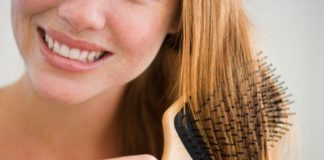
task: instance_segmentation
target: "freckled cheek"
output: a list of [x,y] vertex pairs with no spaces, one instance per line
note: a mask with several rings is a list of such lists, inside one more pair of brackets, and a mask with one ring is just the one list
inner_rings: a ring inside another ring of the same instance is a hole
[[123,46],[123,53],[122,53],[126,61],[128,61],[128,64],[131,64],[131,67],[139,68],[144,68],[149,65],[156,55],[160,47],[161,42],[161,38],[155,37],[152,35],[143,35],[141,36],[138,35],[133,37],[129,37],[126,41]]
[[136,30],[136,29],[125,31],[121,37],[119,42],[122,50],[123,54],[127,54],[127,57],[131,57],[133,59],[143,59],[155,56],[159,49],[162,43],[165,36],[165,33],[162,32],[164,31],[152,29],[151,27],[147,27],[143,28],[144,27],[141,28]]
[[123,79],[128,81],[138,76],[145,71],[145,70],[151,63],[155,57],[158,51],[159,45],[159,41],[157,41],[156,37],[154,38],[147,34],[143,33],[138,33],[137,31],[137,34],[130,33],[126,36],[120,41],[118,42],[121,48],[119,49],[123,50],[119,53],[121,57],[121,58],[118,64],[118,78]]
[[121,6],[115,6],[118,10],[111,9],[107,14],[107,25],[112,33],[112,38],[119,50],[123,57],[127,57],[128,61],[136,61],[142,59],[151,59],[155,56],[159,49],[161,45],[166,34],[166,27],[165,23],[160,14],[135,10],[135,13],[128,11],[131,10]]

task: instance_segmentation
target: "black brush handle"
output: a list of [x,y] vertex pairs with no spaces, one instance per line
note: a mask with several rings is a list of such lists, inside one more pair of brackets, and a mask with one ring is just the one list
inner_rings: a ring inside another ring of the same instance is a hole
[[210,156],[207,151],[204,147],[204,142],[200,139],[198,135],[199,135],[198,131],[195,125],[194,124],[191,114],[183,114],[183,110],[185,107],[175,116],[174,122],[175,128],[180,138],[186,149],[192,158],[194,160],[210,160]]

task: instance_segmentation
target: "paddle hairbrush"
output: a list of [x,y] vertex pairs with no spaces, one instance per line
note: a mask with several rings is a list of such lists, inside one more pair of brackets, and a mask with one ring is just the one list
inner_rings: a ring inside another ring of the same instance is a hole
[[[274,75],[275,69],[265,61],[267,57],[261,57],[261,51],[257,57],[255,70],[250,73],[246,73],[238,80],[239,84],[247,87],[238,86],[227,94],[216,91],[205,100],[199,107],[198,112],[193,112],[190,108],[190,102],[180,98],[163,114],[164,148],[162,159],[192,159],[196,160],[221,159],[227,159],[231,160],[242,159],[271,159],[274,157],[270,151],[289,129],[292,125],[289,121],[289,117],[295,114],[289,111],[289,105],[293,102],[288,99],[292,94],[287,94],[287,88],[284,87],[284,82],[279,81],[280,76]],[[241,67],[249,67],[248,63],[247,65]]]

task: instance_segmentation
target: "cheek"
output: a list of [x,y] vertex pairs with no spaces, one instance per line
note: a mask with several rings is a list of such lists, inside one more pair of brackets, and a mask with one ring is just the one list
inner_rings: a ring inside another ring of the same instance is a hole
[[153,16],[143,15],[145,16],[135,15],[133,14],[133,18],[128,16],[131,14],[125,14],[127,17],[123,17],[123,13],[119,13],[119,15],[114,17],[110,19],[112,30],[115,31],[114,35],[115,39],[113,40],[117,41],[122,58],[120,63],[124,69],[130,71],[134,71],[133,74],[138,74],[143,71],[152,61],[157,54],[165,37],[167,28],[165,22],[160,18],[156,18]]
[[12,7],[13,9],[26,15],[35,13],[43,11],[49,9],[47,8],[52,8],[56,5],[60,3],[63,0],[12,0]]
[[31,44],[35,43],[35,39],[37,38],[34,32],[34,27],[32,22],[33,16],[49,9],[55,7],[55,5],[59,4],[60,0],[12,0],[12,25],[14,36],[21,54],[25,54],[30,52],[32,48]]
[[126,31],[121,37],[120,41],[122,52],[123,59],[122,57],[120,64],[123,68],[127,74],[133,78],[137,77],[140,74],[149,66],[157,54],[159,50],[164,39],[165,35],[158,32],[156,30],[152,30],[152,28],[145,28],[149,26],[149,25],[144,24],[145,27],[141,27],[134,29],[123,30]]

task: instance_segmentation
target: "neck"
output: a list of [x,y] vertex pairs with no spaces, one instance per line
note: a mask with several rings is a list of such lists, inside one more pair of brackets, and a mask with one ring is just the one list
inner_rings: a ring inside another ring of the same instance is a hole
[[[42,144],[42,148],[51,148],[54,150],[63,150],[71,152],[82,153],[83,150],[88,153],[92,150],[105,150],[106,154],[114,156],[120,153],[116,147],[120,143],[118,135],[120,135],[120,117],[118,104],[124,90],[124,87],[122,87],[108,91],[80,104],[72,106],[68,106],[56,103],[37,94],[32,88],[31,84],[26,75],[22,79],[15,84],[7,88],[3,97],[6,105],[0,108],[1,120],[2,122],[6,122],[12,128],[12,132],[21,133],[21,138],[26,138],[30,140],[34,140],[36,144]],[[106,153],[110,151],[112,153]]]

